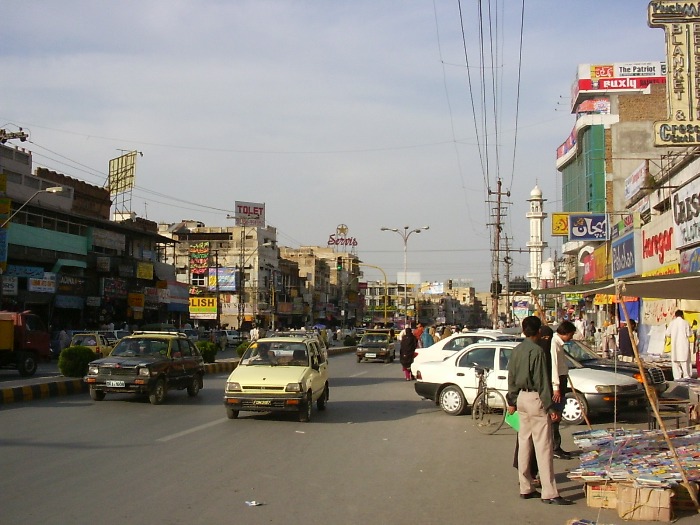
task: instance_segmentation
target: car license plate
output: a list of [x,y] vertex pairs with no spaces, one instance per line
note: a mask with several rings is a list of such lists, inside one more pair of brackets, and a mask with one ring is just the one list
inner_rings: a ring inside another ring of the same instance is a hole
[[367,353],[366,352],[365,357],[370,358],[376,358],[376,353]]
[[267,400],[255,400],[254,403],[254,405],[261,405],[266,406],[271,404],[271,401]]
[[125,387],[125,382],[123,381],[109,380],[106,381],[106,386],[109,387]]

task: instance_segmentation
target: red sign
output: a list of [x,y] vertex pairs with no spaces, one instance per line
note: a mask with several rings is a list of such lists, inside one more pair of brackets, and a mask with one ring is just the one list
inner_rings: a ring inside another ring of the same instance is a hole
[[666,84],[666,76],[658,76],[656,77],[627,77],[609,78],[587,79],[583,78],[578,80],[578,85],[579,91],[593,91],[598,90],[602,91],[615,90],[641,90],[645,89],[652,84]]

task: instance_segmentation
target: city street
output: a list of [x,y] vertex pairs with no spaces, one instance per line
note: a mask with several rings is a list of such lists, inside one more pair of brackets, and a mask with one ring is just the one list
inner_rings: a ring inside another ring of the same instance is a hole
[[[554,460],[562,495],[577,501],[570,507],[545,506],[536,500],[519,500],[516,473],[511,466],[515,433],[505,426],[496,436],[481,435],[471,426],[470,416],[450,417],[414,393],[413,384],[403,381],[399,364],[356,363],[353,353],[331,357],[332,382],[330,404],[325,412],[314,411],[311,424],[298,423],[294,416],[242,413],[240,420],[227,420],[221,400],[226,374],[207,376],[200,397],[189,398],[184,391],[171,391],[165,404],[157,407],[129,395],[112,395],[98,404],[84,394],[8,405],[0,408],[0,469],[4,474],[0,483],[0,501],[3,524],[105,523],[283,523],[287,524],[330,523],[340,524],[373,523],[563,523],[572,518],[589,518],[604,523],[621,523],[614,510],[599,510],[587,507],[579,484],[568,481],[562,471],[578,462]],[[572,448],[571,427],[564,428],[565,447]]]

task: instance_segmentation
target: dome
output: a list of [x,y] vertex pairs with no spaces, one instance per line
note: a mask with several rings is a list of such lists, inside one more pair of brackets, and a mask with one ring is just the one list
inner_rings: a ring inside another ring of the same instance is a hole
[[542,192],[537,184],[532,190],[530,194],[530,197],[533,198],[541,198],[542,196]]

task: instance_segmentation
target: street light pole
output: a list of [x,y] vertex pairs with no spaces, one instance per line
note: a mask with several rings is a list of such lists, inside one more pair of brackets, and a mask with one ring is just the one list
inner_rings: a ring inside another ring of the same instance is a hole
[[31,196],[1,224],[0,223],[0,228],[5,228],[16,215],[32,200],[40,193],[58,193],[63,192],[64,188],[60,186],[50,187],[43,189],[37,191]]
[[403,263],[404,285],[404,328],[408,327],[408,317],[407,313],[408,307],[407,284],[407,246],[408,238],[414,233],[418,234],[430,228],[426,226],[419,228],[412,229],[408,226],[404,226],[402,232],[397,228],[380,227],[380,231],[391,231],[396,233],[403,239],[404,249]]

